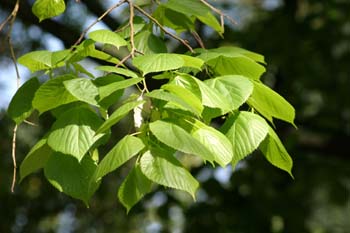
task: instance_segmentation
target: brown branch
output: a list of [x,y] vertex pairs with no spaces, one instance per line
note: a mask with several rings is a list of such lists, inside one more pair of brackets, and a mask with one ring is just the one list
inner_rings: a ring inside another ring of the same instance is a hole
[[220,15],[220,19],[222,30],[224,30],[224,18],[227,18],[232,24],[237,25],[237,22],[231,17],[224,13],[220,10],[216,8],[210,4],[205,0],[200,0],[200,1],[211,9],[211,10]]
[[205,49],[205,46],[201,38],[197,32],[195,31],[193,31],[191,32],[197,42],[201,48]]
[[72,48],[77,45],[81,42],[88,31],[95,25],[99,22],[111,12],[115,9],[117,8],[124,3],[128,1],[129,0],[122,0],[120,1],[114,5],[113,5],[109,8],[97,19],[92,23],[84,30],[83,31],[78,39],[74,44],[72,47]]
[[133,6],[137,9],[137,10],[148,18],[152,21],[166,34],[182,43],[185,46],[189,49],[191,53],[195,53],[194,52],[193,48],[189,45],[187,41],[179,37],[178,36],[167,31],[158,21],[145,11],[143,9],[136,5]]

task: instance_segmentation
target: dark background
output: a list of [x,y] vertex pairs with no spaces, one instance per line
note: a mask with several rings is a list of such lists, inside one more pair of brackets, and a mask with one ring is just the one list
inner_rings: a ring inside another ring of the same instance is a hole
[[[116,197],[116,192],[127,167],[120,169],[112,175],[107,176],[88,208],[78,201],[59,193],[46,181],[41,172],[30,176],[24,182],[17,186],[14,194],[10,193],[12,174],[11,147],[11,136],[14,125],[7,117],[4,108],[0,115],[0,232],[23,232],[27,233],[54,232],[64,233],[73,232],[99,233],[106,232],[165,232],[280,233],[346,233],[350,231],[350,110],[350,0],[303,0],[295,1],[285,0],[216,1],[216,5],[237,20],[239,24],[227,26],[224,40],[199,25],[199,30],[208,48],[229,44],[234,44],[265,55],[268,65],[263,80],[294,105],[296,112],[297,130],[281,122],[276,122],[278,132],[294,160],[294,181],[285,173],[269,164],[259,153],[255,153],[242,162],[237,170],[230,174],[229,169],[214,170],[209,167],[194,168],[193,173],[203,182],[196,203],[185,194],[160,187],[150,194],[127,215]],[[54,20],[45,20],[40,25],[29,9],[33,1],[22,0],[19,14],[14,28],[13,39],[15,50],[18,56],[32,50],[47,49],[46,36],[56,37],[68,48],[75,42],[89,17],[102,15],[107,1],[67,1],[68,9],[65,15]],[[17,161],[21,162],[25,155],[49,124],[49,119],[41,119],[41,127],[24,125],[19,128],[17,151]],[[4,30],[0,35],[0,61],[2,66],[11,66]],[[14,5],[14,0],[0,0],[0,20],[4,19]],[[122,14],[118,17],[108,16],[104,23],[114,30],[128,16]],[[15,77],[6,77],[6,82],[15,82]],[[0,70],[0,76],[7,75]],[[0,87],[1,94],[6,91]]]

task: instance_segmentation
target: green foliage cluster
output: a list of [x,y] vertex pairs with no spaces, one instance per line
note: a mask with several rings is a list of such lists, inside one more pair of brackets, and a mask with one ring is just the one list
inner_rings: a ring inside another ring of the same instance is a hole
[[[221,35],[224,27],[218,21],[205,1],[191,0],[178,1],[170,0],[153,7],[153,13],[133,16],[118,31],[100,30],[91,32],[85,40],[68,50],[54,51],[32,51],[19,58],[18,62],[34,73],[50,77],[42,83],[42,77],[35,76],[22,85],[13,98],[8,109],[9,116],[19,125],[35,111],[41,114],[51,113],[56,119],[49,131],[29,152],[20,167],[20,180],[39,169],[44,169],[45,178],[58,190],[87,203],[98,187],[103,177],[129,161],[133,161],[133,166],[118,191],[118,198],[128,211],[156,184],[188,192],[194,198],[199,184],[180,160],[187,156],[198,156],[203,162],[224,167],[231,163],[233,169],[237,163],[255,150],[259,148],[270,163],[291,174],[292,160],[274,130],[273,118],[294,124],[295,110],[283,97],[261,82],[260,77],[265,71],[264,56],[236,47],[225,47],[210,49],[196,49],[185,54],[175,54],[167,51],[164,27],[174,30],[173,39],[183,32],[194,32],[197,20],[204,23]],[[99,149],[108,142],[111,132],[111,128],[131,113],[133,114],[134,130],[123,136],[100,161]],[[33,13],[41,20],[55,16],[63,12],[65,7],[63,0],[37,0],[33,6]],[[78,63],[87,58],[98,59],[109,65],[97,66],[96,70],[104,71],[105,75],[96,77]],[[103,50],[101,47],[129,50],[129,56],[121,60]],[[159,89],[149,90],[146,84],[161,79],[165,83]],[[224,125],[215,128],[214,120],[219,118],[224,119]],[[123,1],[129,3],[130,10],[142,8],[129,1]],[[135,87],[136,92],[131,94],[125,89]],[[118,103],[119,108],[113,108]]]

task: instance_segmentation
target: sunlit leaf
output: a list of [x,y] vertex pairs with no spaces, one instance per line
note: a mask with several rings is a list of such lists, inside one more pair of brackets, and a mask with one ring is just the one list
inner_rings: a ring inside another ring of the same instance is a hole
[[20,57],[19,56],[18,62],[22,65],[26,66],[31,72],[34,72],[42,70],[46,70],[60,66],[65,65],[60,61],[63,61],[69,55],[70,51],[68,50],[64,50],[53,52],[45,50],[41,50],[39,51],[35,51],[27,53]]
[[138,138],[133,136],[127,135],[116,144],[111,151],[109,151],[105,157],[102,160],[98,166],[98,167],[95,173],[95,179],[98,180],[107,174],[115,170],[126,162],[138,153],[144,148],[144,145],[142,141]]
[[233,146],[234,155],[233,156],[232,164],[234,167],[237,163],[239,161],[254,151],[265,138],[268,132],[268,125],[265,120],[258,115],[250,112],[241,111],[236,113],[225,121],[225,123],[222,128],[222,132],[225,133],[228,138],[231,142]]
[[98,128],[97,133],[100,133],[105,131],[109,129],[109,128],[117,123],[123,118],[132,110],[138,106],[146,102],[144,101],[131,101],[133,102],[128,102],[121,106],[116,110],[113,113],[102,125]]
[[121,80],[123,81],[118,81],[111,83],[107,85],[101,86],[99,89],[100,99],[103,99],[109,96],[115,92],[119,90],[124,89],[131,86],[136,84],[142,81],[144,79],[140,78],[130,78],[132,79]]
[[92,105],[98,106],[97,98],[98,98],[99,93],[98,88],[94,85],[92,80],[84,78],[78,78],[76,79],[75,79],[64,81],[64,85],[67,90],[75,97],[79,100],[88,103]]
[[65,81],[74,79],[76,77],[70,74],[60,76],[56,78],[49,80],[39,87],[35,94],[34,98],[32,102],[34,108],[38,110],[41,113],[55,108],[62,105],[77,101],[77,99],[67,91],[63,83]]
[[157,139],[168,146],[185,153],[196,155],[200,157],[204,160],[212,163],[215,159],[211,152],[201,143],[185,130],[176,124],[159,120],[149,124],[150,130],[155,135]]
[[152,151],[148,151],[143,154],[140,161],[140,165],[142,173],[149,179],[154,182],[160,184],[164,186],[173,188],[185,191],[189,193],[195,199],[195,193],[199,186],[198,182],[180,163],[177,159],[170,154],[165,153],[167,152],[153,150]]
[[295,111],[292,105],[281,96],[270,88],[263,84],[258,82],[254,82],[254,90],[252,94],[247,103],[259,112],[271,122],[273,117],[279,119],[283,120],[292,124],[294,124]]
[[269,129],[268,135],[264,141],[261,144],[259,148],[265,156],[268,161],[273,165],[287,172],[293,177],[292,173],[291,171],[293,166],[293,162],[291,158],[278,136],[275,132],[270,126]]
[[137,78],[138,78],[138,75],[132,71],[127,69],[117,67],[113,66],[99,66],[94,69],[99,70],[107,72],[114,73],[126,76],[126,77]]
[[55,151],[70,155],[74,157],[80,162],[84,156],[92,147],[96,142],[104,136],[104,134],[96,133],[97,128],[102,124],[102,120],[91,110],[83,107],[76,107],[62,114],[58,119],[53,125],[50,133],[48,137],[48,145]]
[[32,10],[35,16],[41,21],[45,19],[57,16],[61,14],[65,11],[66,6],[65,5],[65,1],[63,0],[36,0],[32,8]]
[[126,46],[127,44],[127,42],[120,36],[116,33],[106,29],[100,29],[102,30],[97,30],[90,33],[89,32],[89,37],[95,41],[98,42],[106,44],[110,44],[115,46],[118,48],[122,46]]
[[185,63],[183,58],[177,54],[164,53],[160,53],[158,54],[151,54],[135,57],[133,60],[133,65],[143,72],[143,75],[145,75],[152,72],[157,72],[171,70],[177,69],[182,67]]
[[136,49],[144,54],[165,53],[167,52],[167,48],[165,42],[159,38],[149,31],[142,31],[136,35],[134,39],[135,41],[135,45]]

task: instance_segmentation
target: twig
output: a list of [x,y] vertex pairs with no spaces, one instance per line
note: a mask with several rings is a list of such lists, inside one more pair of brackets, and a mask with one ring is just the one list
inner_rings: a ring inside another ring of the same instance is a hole
[[231,17],[224,13],[220,10],[216,8],[210,4],[205,0],[200,0],[200,1],[211,9],[211,10],[220,15],[220,19],[222,30],[224,30],[224,17],[228,19],[232,24],[237,25],[237,22]]
[[81,42],[88,31],[95,25],[99,22],[106,16],[115,9],[117,8],[124,3],[128,1],[129,0],[122,0],[120,1],[106,10],[101,16],[92,23],[84,30],[83,31],[78,39],[74,44],[72,47],[72,49]]
[[187,41],[179,37],[178,36],[167,31],[158,21],[145,11],[143,9],[136,5],[133,6],[137,9],[137,10],[148,18],[156,24],[164,33],[177,40],[187,47],[190,51],[190,52],[194,53],[194,52],[193,48],[189,45]]
[[[9,23],[9,29],[7,33],[7,39],[9,46],[12,61],[13,61],[15,67],[16,75],[16,84],[18,90],[20,86],[20,77],[19,70],[17,65],[17,61],[12,43],[11,36],[13,28],[14,22],[17,16],[19,8],[19,0],[17,0],[14,7],[12,12],[11,12],[10,16],[1,23],[0,30],[1,31],[6,24]],[[14,192],[14,189],[16,181],[17,166],[16,159],[16,140],[18,124],[17,126],[16,124],[13,130],[12,149],[13,170],[13,175],[11,188],[11,192]]]
[[201,48],[205,49],[205,46],[201,38],[197,32],[196,31],[192,31],[192,34],[197,42]]

